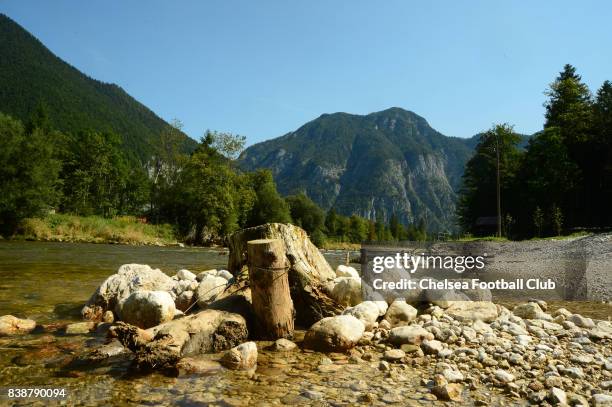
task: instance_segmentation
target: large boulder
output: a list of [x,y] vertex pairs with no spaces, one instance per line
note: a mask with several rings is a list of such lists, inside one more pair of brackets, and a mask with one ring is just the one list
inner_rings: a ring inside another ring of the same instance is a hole
[[21,319],[16,317],[12,315],[4,315],[0,317],[0,336],[8,336],[21,334],[25,334],[35,329],[37,323],[33,320],[27,319]]
[[94,320],[100,320],[103,314],[107,309],[118,313],[118,305],[133,293],[137,291],[165,291],[169,292],[173,290],[177,282],[158,269],[152,269],[149,265],[135,264],[124,264],[119,269],[117,273],[110,276],[100,285],[84,307],[81,312],[85,319]]
[[397,299],[391,304],[387,310],[384,319],[388,321],[392,327],[398,326],[407,325],[413,320],[417,318],[417,309],[412,306],[402,299]]
[[268,223],[261,226],[240,230],[229,237],[229,251],[228,270],[235,278],[235,285],[244,284],[248,279],[247,256],[247,241],[261,239],[278,239],[284,242],[287,259],[289,280],[291,295],[296,312],[296,325],[309,326],[324,317],[335,315],[343,309],[323,289],[324,284],[336,277],[334,272],[316,246],[312,243],[303,229],[290,224]]
[[341,316],[327,317],[315,323],[307,332],[304,338],[304,347],[315,350],[322,351],[341,352],[349,349],[353,347],[359,342],[365,331],[365,326],[360,320],[351,315],[339,315]]
[[197,302],[199,307],[204,308],[213,301],[220,295],[224,292],[227,286],[228,282],[225,278],[219,276],[207,275],[201,280],[199,285],[197,289]]
[[486,322],[493,322],[498,316],[498,311],[497,307],[494,303],[482,301],[457,301],[451,303],[449,307],[445,311],[445,313],[460,321],[473,321],[480,320]]
[[119,304],[119,315],[121,320],[129,324],[137,326],[146,329],[160,324],[172,320],[176,312],[175,304],[170,294],[164,291],[136,291]]
[[355,317],[361,321],[364,324],[366,332],[372,330],[375,326],[380,313],[380,309],[378,304],[373,301],[365,301],[355,306],[348,308],[342,313],[345,315],[351,315]]
[[176,319],[149,329],[143,330],[131,325],[120,323],[113,331],[122,344],[134,352],[136,366],[142,369],[156,369],[173,368],[182,357],[223,351],[242,343],[248,338],[248,331],[245,319],[239,315],[227,312],[207,309],[201,312]]
[[223,355],[220,361],[222,365],[230,369],[239,370],[246,370],[254,368],[257,362],[258,354],[256,343],[251,341],[252,342],[246,342],[230,349]]

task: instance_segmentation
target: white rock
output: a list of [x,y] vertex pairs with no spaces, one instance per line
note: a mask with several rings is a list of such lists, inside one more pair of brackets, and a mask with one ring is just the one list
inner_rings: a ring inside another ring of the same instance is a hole
[[379,307],[375,302],[371,301],[365,301],[355,306],[348,308],[342,313],[345,315],[352,315],[358,319],[364,324],[366,331],[372,330],[375,326],[377,319],[379,316]]
[[234,277],[233,276],[228,270],[218,270],[217,272],[217,276],[221,277],[229,281],[230,280]]
[[198,306],[203,308],[211,302],[220,294],[224,291],[228,283],[226,279],[222,277],[210,275],[207,275],[201,280],[197,290],[197,300]]
[[217,270],[215,269],[209,269],[211,270],[206,270],[199,273],[196,276],[197,281],[200,281],[206,277],[206,276],[211,275],[216,276],[217,274]]
[[515,306],[512,312],[517,316],[521,318],[528,319],[536,319],[536,314],[544,312],[537,303],[533,302],[528,302]]
[[410,326],[402,326],[391,329],[389,337],[389,342],[397,345],[406,344],[413,344],[418,345],[424,340],[434,340],[434,335],[430,332],[420,326],[416,325],[412,325]]
[[459,371],[449,368],[443,370],[442,374],[447,381],[451,383],[460,382],[464,381],[464,375]]
[[339,265],[336,270],[336,276],[339,277],[345,277],[360,278],[359,274],[356,269],[350,266],[344,265]]
[[564,405],[562,406],[567,405],[567,396],[564,390],[561,389],[556,387],[552,387],[550,391],[550,398],[552,403],[555,404]]
[[186,290],[181,293],[175,300],[175,305],[178,310],[185,311],[195,302],[195,295],[194,291]]
[[383,316],[385,315],[387,311],[389,306],[387,302],[383,300],[375,300],[377,301],[373,301],[377,306],[379,309],[379,316]]
[[555,317],[561,316],[564,317],[565,320],[573,314],[565,308],[560,308],[553,312],[552,311],[552,316]]
[[177,276],[179,280],[195,281],[196,279],[196,275],[190,271],[186,269],[182,269],[177,272]]
[[118,313],[122,321],[145,329],[155,326],[173,319],[176,312],[175,304],[169,293],[165,291],[136,291],[120,303]]
[[96,307],[101,307],[102,311],[110,310],[117,311],[118,304],[137,291],[172,291],[177,283],[173,279],[162,272],[158,269],[152,269],[149,265],[135,264],[124,264],[119,269],[117,273],[110,276],[101,284],[89,300],[87,304],[82,311],[83,316],[88,319],[95,317],[96,312],[91,311]]
[[359,304],[361,301],[362,296],[361,285],[361,279],[350,277],[339,277],[333,280],[334,285],[330,295],[334,299],[341,305],[346,306],[353,306]]
[[489,333],[493,332],[493,330],[490,326],[490,325],[480,320],[476,320],[473,324],[472,327],[476,332],[481,333]]
[[390,305],[385,315],[385,320],[389,321],[392,327],[398,326],[407,325],[413,320],[417,317],[417,309],[406,303],[406,301],[402,299],[397,299]]
[[490,302],[474,301],[475,302],[467,301],[461,301],[459,302],[453,302],[444,312],[459,321],[472,321],[481,320],[485,322],[492,322],[498,317],[498,310],[495,304]]
[[431,354],[435,355],[439,353],[443,348],[443,346],[441,342],[436,340],[429,340],[425,339],[427,340],[423,340],[421,344],[421,348],[425,354]]
[[593,407],[601,407],[605,406],[607,407],[612,406],[612,395],[603,393],[601,393],[593,395],[592,400]]
[[4,315],[0,317],[0,336],[8,336],[13,335],[24,334],[28,333],[33,330],[36,326],[36,321],[29,319],[21,319],[16,317],[12,315]]
[[592,319],[591,318],[583,317],[582,315],[576,314],[572,314],[568,319],[569,321],[574,323],[577,326],[582,328],[586,328],[590,329],[595,327],[595,325]]
[[528,331],[520,325],[509,321],[506,321],[502,323],[502,330],[511,334],[512,335],[516,336],[523,335],[528,335]]
[[527,303],[521,304],[515,307],[513,310],[514,315],[524,319],[533,320],[537,320],[552,321],[553,317],[542,309],[538,303],[534,302],[529,302]]
[[258,353],[256,343],[251,341],[243,343],[227,351],[222,357],[220,361],[225,367],[236,370],[247,370],[253,368],[257,364]]
[[392,349],[384,352],[383,357],[384,360],[391,361],[391,362],[400,360],[406,356],[405,352],[403,350],[399,349]]
[[525,346],[529,345],[533,340],[533,338],[529,335],[517,335],[516,338],[517,342],[522,345]]
[[297,348],[297,345],[293,342],[287,339],[282,338],[275,340],[274,349],[277,351],[286,352],[284,351],[289,351],[293,350]]
[[353,347],[359,342],[365,331],[365,325],[358,319],[351,315],[338,315],[340,316],[327,317],[322,319],[311,326],[304,338],[304,346],[307,348],[322,351],[334,351],[332,352],[344,351]]
[[433,304],[445,309],[449,307],[453,304],[457,302],[470,302],[470,298],[466,295],[460,292],[457,292],[451,289],[426,289],[423,294],[425,300]]
[[515,380],[515,376],[508,372],[502,369],[499,369],[494,372],[495,378],[499,380],[501,382],[506,384],[514,381]]

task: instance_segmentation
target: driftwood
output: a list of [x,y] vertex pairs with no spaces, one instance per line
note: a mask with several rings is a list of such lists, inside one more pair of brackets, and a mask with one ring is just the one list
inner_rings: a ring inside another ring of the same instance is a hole
[[322,318],[340,313],[343,309],[323,291],[323,283],[335,278],[335,273],[317,248],[311,242],[304,230],[296,226],[288,224],[270,223],[264,225],[240,230],[229,237],[229,251],[228,270],[237,278],[234,287],[230,287],[228,291],[235,291],[248,284],[247,249],[247,241],[262,239],[278,239],[283,241],[288,262],[288,276],[291,295],[296,313],[296,324],[304,327],[308,327]]
[[114,328],[113,333],[123,345],[135,353],[135,362],[137,367],[141,369],[160,369],[173,368],[182,357],[227,350],[245,341],[248,337],[246,322],[242,316],[236,314],[215,310],[205,310],[195,314],[187,316],[144,330],[121,322]]
[[252,302],[257,321],[257,336],[261,338],[274,339],[292,337],[294,329],[294,309],[290,294],[286,263],[286,256],[283,241],[276,239],[261,239],[248,242],[249,281],[252,294]]

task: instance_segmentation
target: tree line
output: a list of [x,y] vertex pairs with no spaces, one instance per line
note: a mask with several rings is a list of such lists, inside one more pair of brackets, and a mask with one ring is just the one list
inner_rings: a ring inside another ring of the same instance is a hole
[[327,241],[359,243],[365,240],[426,239],[424,224],[405,228],[394,215],[389,223],[368,220],[359,216],[342,216],[333,209],[326,212],[304,194],[300,193],[283,198],[278,192],[270,171],[243,172],[236,167],[235,160],[244,146],[246,138],[230,134],[207,131],[192,154],[185,153],[181,122],[175,121],[162,132],[152,157],[144,164],[127,153],[118,135],[111,132],[83,131],[72,134],[53,130],[45,105],[39,105],[26,124],[0,113],[0,138],[3,148],[0,154],[0,234],[10,235],[18,231],[23,218],[43,217],[51,211],[84,216],[95,215],[110,218],[121,215],[134,215],[144,221],[158,224],[167,223],[174,226],[178,238],[194,244],[222,243],[225,236],[239,229],[269,222],[293,223],[304,228],[319,247]]
[[612,200],[612,83],[605,80],[594,96],[572,65],[567,64],[547,90],[545,121],[543,130],[530,137],[526,147],[520,147],[521,138],[509,124],[498,124],[482,134],[473,157],[466,165],[457,211],[459,222],[464,232],[476,234],[484,233],[478,224],[479,218],[497,216],[497,153],[499,152],[502,230],[504,235],[511,238],[527,238],[537,236],[553,236],[584,229],[598,230],[612,227],[612,213],[609,207]]

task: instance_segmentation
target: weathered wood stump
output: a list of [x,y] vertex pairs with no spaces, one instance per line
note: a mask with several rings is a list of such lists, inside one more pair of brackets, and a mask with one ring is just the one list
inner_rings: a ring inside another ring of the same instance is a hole
[[271,239],[250,240],[247,244],[249,276],[253,307],[257,323],[257,335],[262,338],[273,339],[292,337],[294,330],[294,308],[290,293],[288,277],[288,270],[284,245],[281,240]]
[[233,292],[249,286],[249,282],[247,262],[247,241],[259,239],[277,239],[283,242],[289,267],[288,274],[291,296],[296,311],[295,324],[307,328],[324,317],[336,315],[344,309],[334,300],[327,295],[323,287],[326,282],[334,279],[336,275],[321,253],[308,237],[304,230],[291,224],[269,223],[259,226],[240,230],[231,235],[228,242],[229,250],[228,270],[235,276],[236,282],[228,291]]

